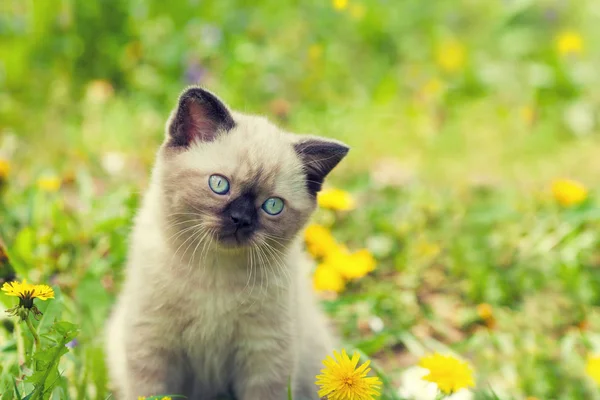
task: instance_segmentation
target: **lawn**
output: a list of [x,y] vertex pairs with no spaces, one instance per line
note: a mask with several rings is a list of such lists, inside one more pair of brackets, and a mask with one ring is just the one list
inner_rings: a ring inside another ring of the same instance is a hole
[[[51,285],[56,298],[33,301],[43,316],[28,319],[40,337],[39,350],[27,324],[4,312],[0,316],[0,399],[110,399],[103,356],[102,330],[123,278],[128,235],[170,113],[181,90],[196,82],[214,91],[234,109],[265,115],[288,131],[328,136],[348,143],[353,149],[328,180],[329,201],[324,198],[305,237],[315,261],[315,287],[345,349],[369,359],[383,382],[382,399],[434,399],[436,394],[418,394],[420,358],[434,352],[453,355],[471,364],[477,385],[460,398],[487,399],[600,399],[600,365],[591,362],[600,349],[600,200],[596,184],[600,178],[600,9],[594,0],[427,1],[407,0],[262,1],[256,6],[236,0],[165,2],[153,0],[90,2],[80,0],[10,1],[0,3],[0,241],[0,279]],[[343,276],[358,258],[347,258],[337,264],[328,257],[341,247],[369,265],[354,276]],[[16,306],[17,300],[0,292],[0,311]],[[341,276],[318,273],[325,267]]]

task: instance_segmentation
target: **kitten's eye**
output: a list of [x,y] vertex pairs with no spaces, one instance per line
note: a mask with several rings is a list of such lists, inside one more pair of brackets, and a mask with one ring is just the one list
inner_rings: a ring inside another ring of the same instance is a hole
[[263,203],[262,208],[267,214],[274,215],[281,213],[284,207],[284,203],[282,199],[277,197],[271,197],[273,198],[269,198]]
[[229,190],[230,185],[228,180],[224,177],[220,175],[211,175],[209,178],[209,186],[213,192],[222,195],[226,194]]

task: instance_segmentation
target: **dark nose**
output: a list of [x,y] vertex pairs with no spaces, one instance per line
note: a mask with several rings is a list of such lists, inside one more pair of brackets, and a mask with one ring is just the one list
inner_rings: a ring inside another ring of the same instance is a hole
[[257,213],[255,207],[255,200],[254,196],[246,194],[235,199],[228,205],[227,212],[231,221],[236,228],[236,230],[246,233],[251,232],[255,227],[257,217]]
[[247,228],[252,226],[253,221],[252,216],[247,213],[244,213],[238,210],[232,210],[231,215],[231,219],[235,225],[239,228]]

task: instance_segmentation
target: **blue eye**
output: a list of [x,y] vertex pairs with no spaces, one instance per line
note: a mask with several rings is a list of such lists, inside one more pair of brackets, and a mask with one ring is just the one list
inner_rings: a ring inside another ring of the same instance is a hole
[[226,194],[229,190],[230,185],[228,180],[224,177],[220,175],[211,175],[209,178],[209,186],[213,192],[222,195]]
[[282,211],[284,207],[284,203],[282,199],[277,197],[272,197],[270,198],[269,198],[263,203],[262,208],[267,214],[272,215],[276,215],[282,212]]

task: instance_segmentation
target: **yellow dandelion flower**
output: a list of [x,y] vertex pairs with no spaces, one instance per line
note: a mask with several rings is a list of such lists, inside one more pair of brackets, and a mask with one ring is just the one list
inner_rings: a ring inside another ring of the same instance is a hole
[[583,39],[579,33],[572,31],[563,31],[557,35],[556,40],[556,48],[558,52],[561,56],[564,56],[572,54],[581,54],[584,48],[584,44]]
[[0,160],[0,181],[5,179],[8,175],[10,171],[10,163],[7,161],[9,160],[1,159]]
[[316,376],[317,380],[316,383],[320,388],[318,394],[321,398],[326,396],[330,400],[371,400],[379,398],[379,388],[382,382],[376,377],[366,377],[370,370],[369,366],[370,362],[369,360],[357,367],[360,356],[355,351],[351,360],[344,349],[343,348],[341,354],[334,350],[335,361],[330,355],[322,362],[326,368],[322,370],[320,375]]
[[487,320],[493,318],[493,310],[491,305],[486,303],[482,303],[478,305],[477,306],[477,312],[480,318],[484,320]]
[[346,9],[348,5],[348,0],[333,0],[332,3],[334,8],[339,11]]
[[374,270],[376,266],[376,262],[372,254],[365,248],[351,254],[344,246],[339,246],[337,249],[327,254],[324,260],[324,264],[336,270],[346,279],[355,279],[360,278],[366,275],[370,272]]
[[114,95],[114,89],[112,85],[109,81],[103,80],[94,80],[89,83],[86,89],[86,98],[91,102],[100,104],[105,102]]
[[521,118],[527,125],[531,125],[535,120],[536,114],[534,108],[531,106],[527,105],[522,107],[521,108],[519,113]]
[[49,285],[34,285],[27,283],[25,279],[22,283],[17,281],[7,282],[4,283],[1,289],[6,295],[11,296],[19,297],[19,305],[6,311],[13,316],[20,315],[22,319],[25,319],[26,313],[32,310],[36,315],[40,313],[34,305],[32,301],[36,298],[44,301],[48,299],[54,298],[54,291]]
[[350,14],[353,19],[357,20],[361,20],[364,16],[366,12],[366,7],[362,4],[352,4],[349,9]]
[[445,86],[443,81],[437,78],[432,78],[425,83],[421,89],[421,93],[425,96],[430,97],[435,97],[443,93]]
[[420,239],[417,243],[415,247],[415,251],[418,256],[423,258],[430,259],[434,258],[441,252],[441,248],[438,244],[431,242],[426,239]]
[[471,367],[467,363],[452,356],[443,355],[435,353],[424,357],[419,361],[419,366],[429,370],[429,374],[423,377],[423,380],[435,383],[443,394],[451,394],[461,389],[475,386],[474,385],[473,372]]
[[493,329],[496,325],[496,320],[494,314],[493,309],[491,305],[486,303],[480,303],[476,308],[478,316],[483,320],[485,324],[488,328]]
[[587,359],[585,371],[599,386],[600,384],[600,355],[590,355]]
[[[160,400],[171,400],[173,399],[169,396],[163,396],[165,397],[161,397]],[[138,400],[145,400],[148,398],[145,396],[138,396]],[[153,395],[152,397],[154,397]]]
[[32,298],[38,298],[44,301],[51,298],[54,298],[54,291],[50,286],[46,285],[35,285],[27,283],[25,279],[22,283],[16,281],[8,282],[4,283],[1,289],[3,291],[9,296],[14,296],[18,297],[22,299]]
[[445,72],[455,72],[460,70],[465,66],[467,57],[466,49],[462,43],[453,39],[447,39],[438,46],[436,50],[436,62]]
[[61,185],[61,181],[58,177],[54,176],[46,176],[38,179],[37,184],[38,188],[43,191],[48,192],[55,192],[59,190]]
[[361,277],[367,274],[375,269],[376,265],[375,259],[369,250],[365,249],[361,249],[353,253],[351,258],[352,264],[349,273],[347,273],[348,278],[351,279],[355,277]]
[[308,57],[312,62],[316,62],[317,61],[322,57],[324,49],[322,45],[317,43],[316,44],[312,44],[308,49]]
[[351,194],[343,190],[335,188],[326,189],[318,194],[318,203],[320,207],[340,211],[345,211],[352,210],[355,206],[355,201],[351,195]]
[[319,264],[316,269],[313,276],[313,286],[316,291],[330,291],[334,292],[339,293],[343,291],[345,287],[345,282],[341,274],[335,269],[330,267],[325,264]]
[[567,207],[580,204],[586,200],[588,195],[588,190],[584,185],[577,181],[565,179],[557,179],[552,184],[552,193],[557,202],[563,206]]
[[337,242],[329,230],[321,225],[315,224],[310,224],[305,231],[305,240],[309,253],[314,257],[324,257],[338,248]]

